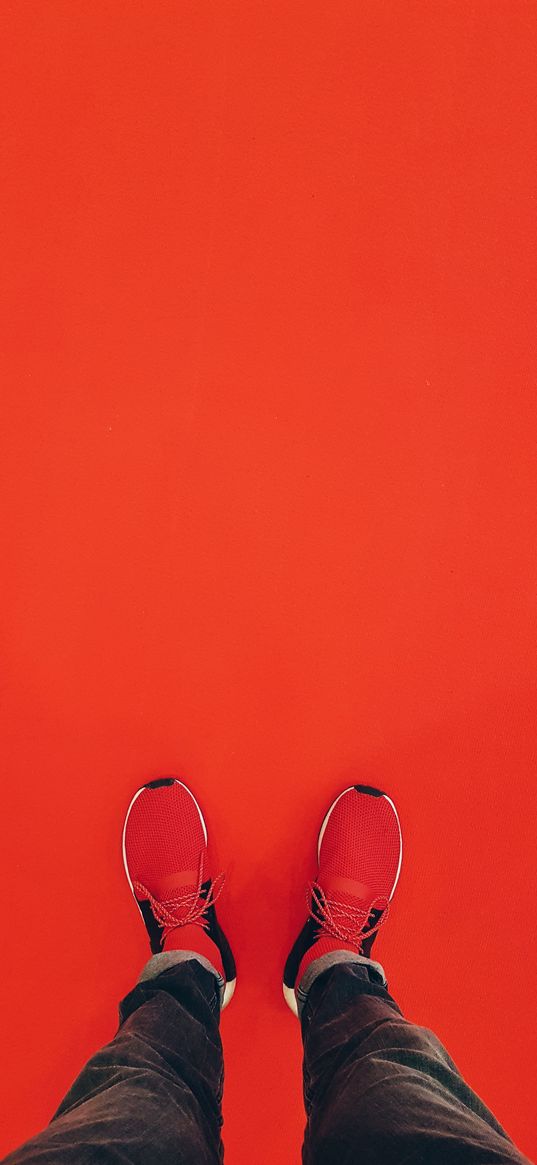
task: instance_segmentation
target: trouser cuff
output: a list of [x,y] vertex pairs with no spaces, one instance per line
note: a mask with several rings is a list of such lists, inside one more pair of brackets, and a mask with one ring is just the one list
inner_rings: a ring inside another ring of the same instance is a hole
[[137,981],[139,983],[153,979],[171,967],[180,963],[195,960],[216,977],[221,1007],[223,1006],[224,994],[226,983],[218,971],[206,957],[196,952],[177,949],[161,952],[154,954],[145,965]]
[[307,1001],[308,995],[314,982],[320,974],[339,963],[353,963],[360,964],[367,968],[371,981],[376,982],[387,988],[387,982],[383,968],[381,964],[365,957],[354,953],[347,949],[329,952],[316,959],[312,960],[295,990],[299,1017],[301,1016]]

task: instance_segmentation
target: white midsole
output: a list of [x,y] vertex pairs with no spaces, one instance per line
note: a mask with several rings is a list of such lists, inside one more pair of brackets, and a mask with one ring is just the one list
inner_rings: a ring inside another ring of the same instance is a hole
[[294,988],[290,988],[283,982],[283,993],[285,1001],[293,1013],[298,1017],[298,1007]]

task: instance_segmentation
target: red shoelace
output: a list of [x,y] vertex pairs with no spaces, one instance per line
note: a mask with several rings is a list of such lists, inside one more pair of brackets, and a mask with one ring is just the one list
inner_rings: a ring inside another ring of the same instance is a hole
[[[315,922],[320,923],[323,932],[356,948],[360,952],[363,940],[374,934],[386,920],[389,910],[389,902],[386,897],[378,896],[363,908],[332,899],[328,899],[318,882],[311,882],[308,886],[306,897],[308,912]],[[372,910],[382,910],[382,916],[368,929],[364,929]]]
[[178,927],[193,924],[198,925],[207,931],[209,923],[203,916],[209,907],[215,904],[223,889],[225,874],[221,873],[212,881],[206,898],[202,896],[204,857],[203,852],[200,857],[198,880],[196,888],[190,891],[181,889],[168,898],[161,900],[156,899],[146,886],[137,880],[133,881],[133,888],[139,898],[148,900],[154,917],[163,928],[163,942],[171,931]]

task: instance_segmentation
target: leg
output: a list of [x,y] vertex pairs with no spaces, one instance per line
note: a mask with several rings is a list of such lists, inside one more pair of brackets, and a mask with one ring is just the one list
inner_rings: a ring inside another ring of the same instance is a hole
[[401,869],[402,839],[398,814],[390,796],[370,786],[356,785],[344,790],[332,804],[322,824],[318,841],[318,876],[309,889],[307,919],[292,948],[284,970],[284,998],[300,1018],[304,1045],[304,1097],[308,1120],[303,1151],[304,1165],[445,1165],[521,1165],[525,1161],[492,1114],[468,1086],[435,1034],[406,1020],[388,992],[383,967],[371,959],[371,949],[381,924],[386,921]]
[[216,1165],[223,1160],[221,1106],[223,1083],[222,1049],[219,1031],[220,993],[218,979],[195,958],[173,964],[156,977],[139,982],[120,1005],[120,1026],[116,1038],[90,1059],[71,1088],[48,1127],[5,1159],[6,1165],[46,1165],[58,1162],[75,1165],[95,1165],[107,1162],[125,1165]]
[[48,1128],[5,1159],[11,1165],[50,1165],[59,1161],[79,1165],[169,1165],[216,1165],[223,1159],[221,1106],[223,1082],[223,1065],[219,1026],[220,1010],[231,1001],[237,979],[231,948],[216,916],[215,901],[223,886],[223,874],[213,881],[206,823],[194,795],[178,778],[167,777],[148,782],[131,799],[123,831],[123,852],[127,879],[145,925],[153,954],[135,987],[120,1004],[120,1027],[115,1039],[89,1061],[67,1095]]
[[[382,976],[366,962],[336,962],[313,979],[308,994],[297,993],[304,1045],[304,1098],[308,1118],[303,1153],[304,1165],[339,1165],[359,1161],[361,1165],[399,1165],[417,1162],[435,1165],[520,1165],[528,1160],[516,1149],[490,1111],[465,1082],[443,1046],[433,1033],[406,1020],[382,983]],[[310,981],[316,967],[310,965]]]
[[235,962],[214,908],[224,875],[213,881],[205,820],[193,792],[175,777],[161,777],[139,788],[129,805],[122,840],[126,874],[149,937],[152,955],[135,987],[120,1005],[120,1028],[115,1038],[86,1064],[47,1129],[5,1159],[11,1165],[61,1162],[94,1165],[106,1162],[122,1165],[213,1165],[222,1161],[221,1100],[224,1077],[219,1027],[220,1012],[231,1000],[235,986]]

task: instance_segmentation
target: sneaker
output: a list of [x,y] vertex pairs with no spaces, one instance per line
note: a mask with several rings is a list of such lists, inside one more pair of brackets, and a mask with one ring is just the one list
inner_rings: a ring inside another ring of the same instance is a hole
[[200,807],[190,790],[175,777],[167,777],[148,782],[136,792],[128,808],[123,831],[123,856],[127,878],[148,933],[152,954],[174,950],[190,950],[206,958],[225,983],[222,1009],[231,1001],[236,985],[236,970],[231,948],[216,918],[215,903],[223,888],[224,874],[213,879],[210,869],[207,829]]
[[318,839],[318,878],[309,884],[306,897],[308,918],[290,953],[285,966],[283,988],[285,1000],[297,1016],[298,1012],[295,992],[311,962],[328,953],[345,950],[368,957],[379,928],[385,921],[399,877],[402,859],[402,837],[398,815],[392,800],[380,790],[364,785],[355,785],[344,790],[334,801],[324,819]]

